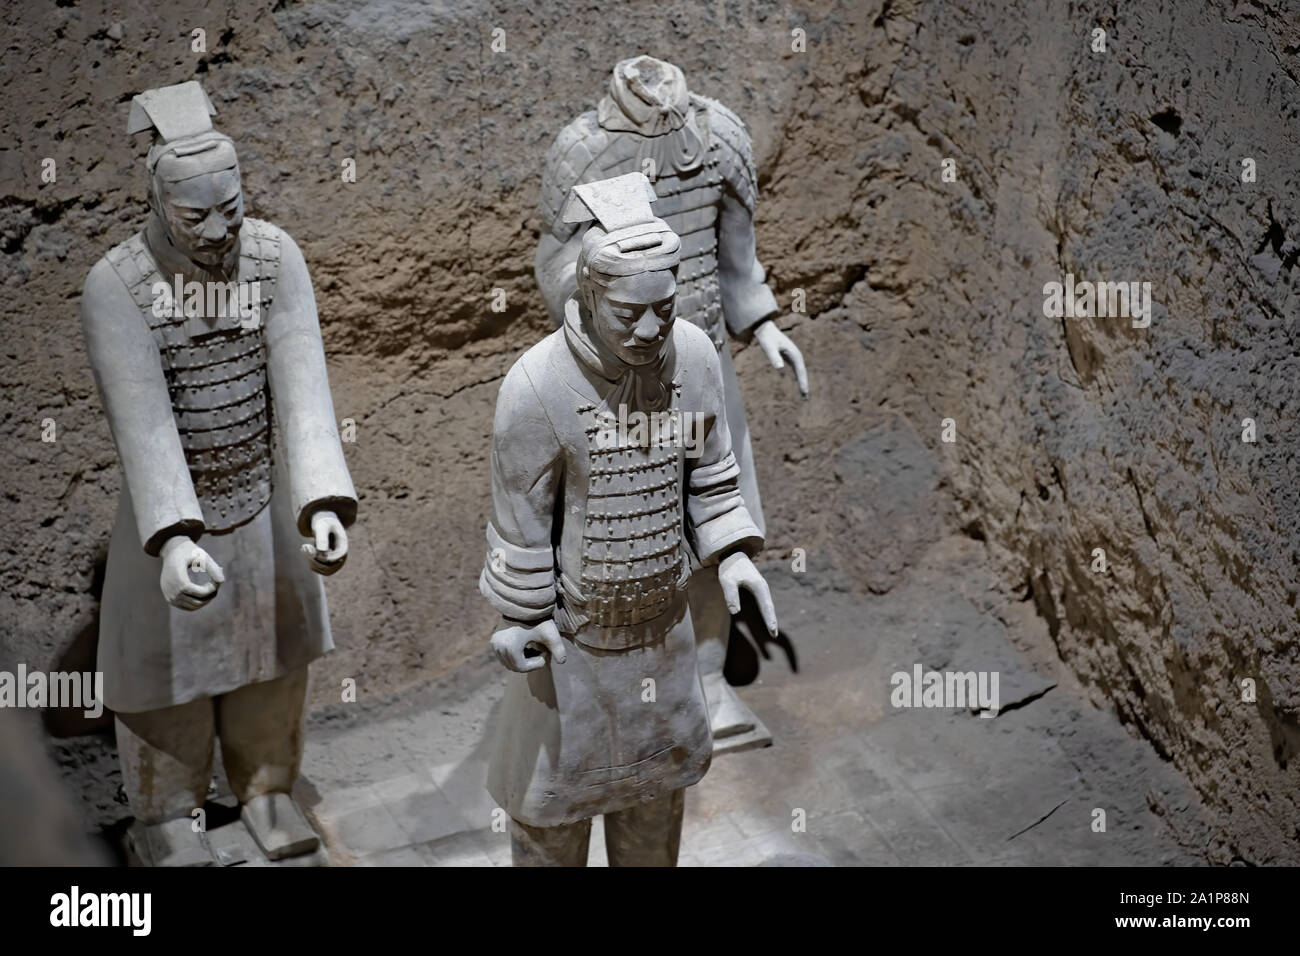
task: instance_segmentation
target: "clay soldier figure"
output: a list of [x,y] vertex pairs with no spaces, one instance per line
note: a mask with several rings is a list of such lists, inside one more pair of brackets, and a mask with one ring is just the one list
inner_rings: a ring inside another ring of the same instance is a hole
[[[680,68],[645,55],[618,63],[598,109],[579,116],[560,132],[546,157],[539,207],[542,233],[536,253],[535,274],[553,320],[561,322],[566,301],[576,288],[575,265],[583,236],[560,214],[573,186],[633,171],[647,173],[659,198],[654,210],[681,238],[677,304],[678,318],[703,330],[716,348],[723,377],[732,447],[740,468],[740,487],[752,518],[762,532],[764,523],[743,403],[730,352],[728,335],[756,340],[773,366],[780,370],[787,360],[794,369],[801,392],[807,395],[807,379],[801,352],[772,320],[779,308],[756,256],[753,219],[757,198],[757,179],[749,134],[739,117],[717,102],[689,92]],[[719,752],[768,744],[771,736],[725,681],[722,673],[732,621],[713,569],[706,569],[690,584],[690,600],[714,736]]]
[[504,617],[491,642],[500,661],[512,671],[489,769],[489,791],[512,818],[512,852],[515,865],[586,865],[591,816],[603,813],[610,865],[676,865],[686,787],[700,779],[712,759],[712,741],[685,587],[693,568],[713,566],[729,604],[737,605],[741,586],[753,593],[773,634],[777,625],[768,587],[751,562],[763,541],[740,493],[717,350],[699,328],[674,320],[680,240],[649,208],[655,192],[644,175],[635,173],[576,187],[562,214],[566,222],[598,221],[582,235],[577,261],[577,292],[566,302],[563,326],[519,358],[505,378],[497,402],[492,455],[493,513],[480,589]]
[[116,712],[117,739],[125,790],[136,821],[128,840],[141,863],[205,866],[214,862],[201,822],[216,738],[246,826],[270,860],[310,852],[320,843],[290,795],[301,759],[307,664],[333,647],[321,576],[342,567],[357,503],[337,433],[313,292],[303,256],[291,237],[270,223],[244,217],[240,173],[232,141],[211,127],[212,104],[194,81],[146,92],[133,99],[127,132],[154,132],[147,162],[150,214],[146,228],[105,255],[90,271],[83,293],[82,320],[87,349],[120,459],[123,486],[111,539],[101,611],[98,657],[106,705]]

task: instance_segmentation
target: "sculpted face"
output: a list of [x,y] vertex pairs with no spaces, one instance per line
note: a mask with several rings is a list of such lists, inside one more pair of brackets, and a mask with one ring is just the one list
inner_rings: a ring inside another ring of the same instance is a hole
[[676,280],[671,270],[660,270],[612,279],[607,286],[595,288],[593,323],[595,332],[604,345],[626,364],[636,366],[648,364],[657,359],[675,318]]
[[238,166],[223,170],[201,174],[176,182],[161,182],[159,190],[161,213],[177,248],[195,262],[210,268],[219,267],[236,242],[243,219],[242,193]]

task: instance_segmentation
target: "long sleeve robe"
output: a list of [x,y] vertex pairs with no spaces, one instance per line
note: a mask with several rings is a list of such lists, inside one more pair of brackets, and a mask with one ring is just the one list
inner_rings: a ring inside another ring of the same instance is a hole
[[[159,709],[278,677],[328,651],[333,646],[321,580],[309,567],[300,547],[316,510],[333,509],[346,528],[356,517],[356,497],[337,434],[315,304],[306,264],[293,239],[273,226],[246,218],[240,244],[268,235],[279,241],[280,261],[273,305],[262,317],[268,390],[277,433],[271,501],[254,519],[227,533],[209,534],[181,444],[157,342],[141,309],[106,256],[90,271],[82,297],[82,324],[88,354],[119,457],[123,483],[110,544],[100,623],[99,668],[104,672],[105,704],[126,713]],[[159,588],[161,544],[177,533],[194,538],[222,567],[227,578],[210,604],[191,612],[168,606]]]
[[614,411],[625,392],[616,363],[601,363],[575,329],[580,323],[576,301],[571,300],[566,325],[525,354],[505,377],[498,399],[492,454],[493,517],[488,530],[488,555],[479,583],[483,593],[508,621],[533,624],[552,616],[569,645],[566,659],[525,675],[511,674],[489,773],[489,791],[513,817],[534,826],[552,826],[637,804],[700,779],[710,763],[712,745],[684,588],[693,566],[714,564],[733,550],[756,554],[763,537],[748,513],[738,487],[739,469],[731,450],[719,358],[705,333],[685,323],[675,323],[662,375],[674,390],[676,411],[700,416],[699,448],[677,450],[675,500],[681,533],[680,575],[669,588],[664,612],[643,623],[615,628],[587,621],[582,575],[593,475],[590,431],[600,410]]

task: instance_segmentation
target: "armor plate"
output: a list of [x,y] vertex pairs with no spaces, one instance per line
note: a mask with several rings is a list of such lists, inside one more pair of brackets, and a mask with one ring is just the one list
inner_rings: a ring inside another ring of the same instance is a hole
[[271,411],[267,381],[264,324],[272,306],[280,258],[279,230],[270,224],[246,217],[241,231],[238,281],[253,284],[260,294],[260,322],[247,330],[236,321],[201,337],[190,336],[185,316],[154,315],[154,284],[161,281],[171,288],[175,279],[162,276],[141,232],[115,248],[106,257],[133,297],[157,344],[180,440],[208,532],[218,533],[239,527],[256,517],[269,502],[272,489]]
[[[631,444],[603,419],[595,405],[585,404],[576,409],[588,438],[589,486],[579,585],[585,599],[584,616],[592,623],[602,627],[632,626],[657,617],[668,610],[684,573],[680,448],[674,443]],[[676,394],[674,390],[671,415],[676,413]]]
[[705,130],[707,147],[700,162],[682,171],[674,167],[672,141],[676,133],[652,137],[629,131],[608,130],[599,125],[596,111],[584,113],[562,131],[552,148],[543,177],[540,210],[543,226],[563,243],[578,227],[561,221],[560,210],[572,186],[630,173],[653,171],[651,178],[658,198],[652,209],[682,240],[675,315],[704,330],[719,350],[727,338],[717,274],[717,221],[724,188],[731,188],[750,211],[755,208],[757,192],[756,175],[748,133],[738,117],[716,101],[692,94],[691,99]]

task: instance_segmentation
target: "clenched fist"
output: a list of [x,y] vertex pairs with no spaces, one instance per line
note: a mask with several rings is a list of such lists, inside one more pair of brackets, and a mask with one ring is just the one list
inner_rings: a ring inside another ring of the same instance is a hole
[[501,663],[510,670],[523,673],[538,669],[546,665],[547,659],[544,652],[529,657],[525,651],[530,645],[541,651],[549,651],[554,663],[563,664],[566,658],[565,645],[553,620],[549,618],[534,626],[514,625],[503,627],[494,633],[491,640],[491,645]]
[[[160,587],[166,601],[177,608],[191,611],[199,609],[211,601],[224,581],[224,570],[201,548],[186,536],[178,535],[168,539],[161,548],[162,570],[160,577]],[[199,585],[190,576],[190,572],[207,574],[211,582]]]
[[348,541],[346,532],[336,514],[328,510],[319,510],[312,515],[311,526],[315,540],[314,543],[304,543],[301,548],[308,559],[311,569],[319,574],[327,576],[333,574],[342,568],[346,560],[348,549]]

